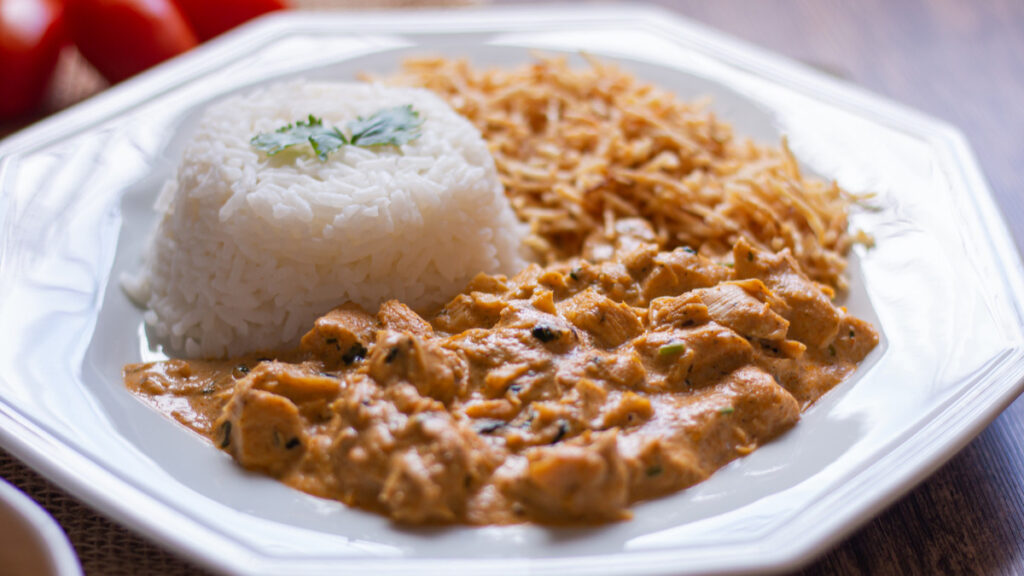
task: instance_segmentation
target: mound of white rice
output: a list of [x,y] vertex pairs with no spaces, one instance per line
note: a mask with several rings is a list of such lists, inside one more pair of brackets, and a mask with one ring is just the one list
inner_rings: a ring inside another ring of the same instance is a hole
[[[145,320],[174,353],[195,357],[217,357],[292,345],[319,315],[348,300],[373,311],[385,299],[396,298],[419,310],[438,305],[457,294],[477,272],[512,273],[520,269],[521,230],[504,194],[490,154],[477,129],[429,91],[356,84],[295,82],[273,86],[214,104],[206,111],[173,179],[166,184],[155,205],[162,216],[139,275],[122,280],[127,293],[148,308]],[[421,137],[399,148],[343,146],[322,163],[306,144],[271,157],[249,145],[252,137],[315,114],[328,126],[343,127],[358,116],[368,117],[381,109],[411,104],[424,120]]]

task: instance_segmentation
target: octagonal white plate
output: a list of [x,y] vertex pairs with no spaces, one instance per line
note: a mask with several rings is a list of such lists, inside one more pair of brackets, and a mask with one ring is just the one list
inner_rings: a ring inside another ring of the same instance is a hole
[[[783,569],[808,561],[914,485],[963,446],[1019,394],[1024,373],[1021,263],[967,146],[957,131],[931,119],[662,11],[589,6],[584,9],[527,7],[476,11],[344,14],[287,14],[258,21],[0,142],[0,445],[99,510],[199,564],[221,571],[260,574],[302,573],[587,574],[658,574]],[[396,527],[383,518],[295,492],[265,477],[246,473],[201,439],[135,400],[122,387],[119,369],[149,353],[140,334],[141,314],[118,289],[117,276],[137,266],[143,241],[154,222],[150,207],[202,105],[233,91],[285,77],[351,79],[359,71],[387,73],[407,54],[430,53],[467,57],[479,64],[510,65],[528,60],[530,51],[597,54],[687,98],[707,95],[736,132],[774,143],[784,134],[805,167],[852,190],[878,192],[878,210],[858,213],[853,224],[874,234],[878,247],[854,254],[849,308],[876,323],[884,339],[856,374],[813,407],[794,430],[686,492],[637,506],[633,521],[585,529],[555,529],[532,526],[415,529]]]

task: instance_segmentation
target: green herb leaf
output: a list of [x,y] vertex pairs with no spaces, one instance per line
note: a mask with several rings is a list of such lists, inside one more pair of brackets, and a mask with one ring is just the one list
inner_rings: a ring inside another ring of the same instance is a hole
[[719,413],[723,415],[728,415],[734,413],[735,409],[731,406],[726,406],[728,407],[723,407],[718,410]]
[[658,351],[658,355],[663,357],[664,356],[674,355],[685,351],[686,347],[684,343],[678,342],[673,342],[659,347]]
[[423,121],[417,111],[413,109],[411,105],[406,105],[381,110],[367,118],[358,117],[355,121],[349,122],[347,126],[351,133],[351,144],[365,147],[386,145],[397,146],[407,143],[419,137]]
[[363,147],[386,146],[399,146],[417,139],[420,135],[423,121],[418,112],[408,105],[380,110],[367,118],[359,117],[347,125],[352,137],[348,138],[336,127],[328,127],[324,125],[322,119],[310,114],[306,120],[284,126],[273,132],[258,134],[250,140],[252,146],[272,156],[290,147],[308,143],[321,161],[326,161],[328,155],[346,145],[357,145]]
[[322,120],[310,114],[305,122],[299,121],[294,124],[289,124],[271,133],[261,133],[251,139],[251,144],[258,149],[265,151],[268,155],[272,156],[291,146],[305,143],[309,143],[321,161],[326,160],[328,154],[347,144],[349,140],[336,128],[329,128],[324,126]]

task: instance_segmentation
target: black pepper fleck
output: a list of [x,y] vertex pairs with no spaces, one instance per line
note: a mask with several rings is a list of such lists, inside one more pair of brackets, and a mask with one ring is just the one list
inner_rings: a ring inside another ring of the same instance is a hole
[[223,438],[220,444],[220,448],[225,449],[230,445],[232,425],[231,421],[225,421],[222,426],[222,430]]
[[554,444],[559,442],[565,437],[569,430],[569,425],[567,421],[563,420],[559,420],[558,425],[558,429],[554,438],[551,443]]
[[532,336],[544,343],[550,342],[558,338],[558,334],[549,327],[545,325],[539,325],[535,327],[531,331]]
[[[367,353],[367,349],[360,343],[356,342],[342,355],[342,359],[348,366],[355,362],[364,359]],[[393,358],[385,360],[389,363]],[[396,348],[392,350],[398,350]]]
[[502,428],[507,424],[504,421],[495,419],[483,419],[474,422],[473,426],[476,432],[483,434],[490,434]]

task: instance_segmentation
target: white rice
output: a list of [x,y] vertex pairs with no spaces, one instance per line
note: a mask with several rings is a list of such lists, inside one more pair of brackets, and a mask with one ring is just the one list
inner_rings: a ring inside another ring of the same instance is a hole
[[[396,298],[416,309],[427,309],[451,299],[477,272],[514,273],[524,264],[520,257],[521,231],[503,191],[490,154],[477,129],[429,91],[360,84],[294,82],[276,85],[216,103],[206,111],[173,179],[167,182],[155,205],[162,216],[138,275],[121,280],[126,293],[148,308],[144,320],[172,352],[191,357],[219,357],[292,345],[320,314],[350,300],[372,311],[385,299]],[[342,129],[357,116],[366,117],[382,109],[411,103],[424,119],[420,138],[398,148],[344,146],[322,163],[305,144],[270,158],[250,145],[251,138],[313,114]]]

